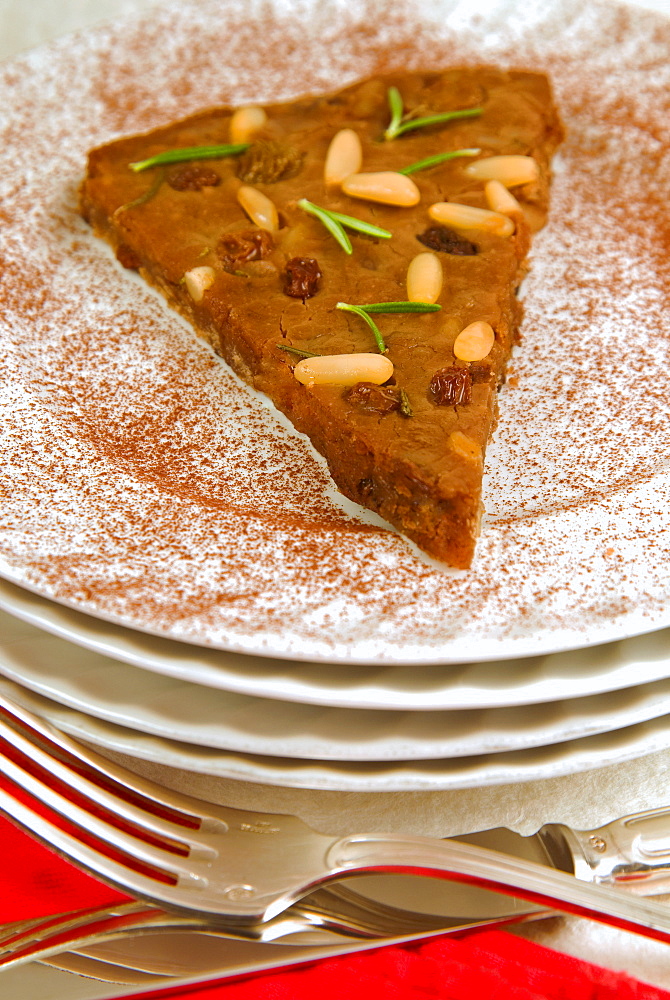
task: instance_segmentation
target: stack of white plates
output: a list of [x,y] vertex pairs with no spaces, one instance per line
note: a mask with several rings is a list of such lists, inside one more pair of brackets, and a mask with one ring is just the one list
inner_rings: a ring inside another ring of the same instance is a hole
[[368,791],[411,789],[451,789],[549,777],[620,761],[670,746],[670,680],[667,630],[583,650],[500,662],[472,662],[455,667],[310,664],[207,650],[112,625],[56,604],[6,583],[0,584],[1,673],[9,682],[2,685],[15,699],[84,741],[129,755],[203,773],[287,786]]
[[[554,0],[529,7],[498,0],[481,15],[469,4],[399,2],[382,26],[367,2],[272,3],[244,9],[210,0],[184,0],[57,43],[0,66],[3,117],[0,150],[0,316],[3,483],[0,495],[1,673],[12,692],[68,731],[97,745],[203,772],[298,787],[359,790],[455,788],[553,776],[670,747],[670,584],[668,401],[670,397],[667,228],[661,223],[667,200],[668,19],[597,0]],[[307,441],[224,367],[138,278],[122,270],[77,214],[76,193],[89,147],[219,102],[264,102],[337,86],[388,65],[433,67],[482,61],[548,72],[568,130],[555,170],[550,224],[536,239],[525,299],[524,344],[501,400],[501,421],[487,460],[486,515],[475,565],[465,573],[432,564],[393,531],[340,497]]]

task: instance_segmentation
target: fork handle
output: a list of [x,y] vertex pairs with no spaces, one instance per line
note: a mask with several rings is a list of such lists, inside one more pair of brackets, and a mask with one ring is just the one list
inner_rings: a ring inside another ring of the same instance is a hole
[[538,832],[552,854],[553,845],[563,844],[569,849],[576,878],[603,884],[617,885],[639,895],[654,895],[670,891],[670,809],[662,807],[622,817],[596,829],[576,830],[560,824],[547,824]]
[[342,876],[375,872],[413,874],[445,878],[520,897],[558,911],[586,917],[625,930],[670,943],[670,911],[667,906],[649,900],[636,897],[607,886],[579,881],[572,875],[470,844],[427,837],[391,834],[363,834],[342,838],[332,845],[326,862]]

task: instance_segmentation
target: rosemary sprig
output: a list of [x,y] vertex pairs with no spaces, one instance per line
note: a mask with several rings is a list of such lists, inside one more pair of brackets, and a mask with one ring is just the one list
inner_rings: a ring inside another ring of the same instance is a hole
[[288,345],[280,344],[274,345],[279,349],[289,353],[294,354],[303,358],[308,358],[319,357],[320,355],[293,347]]
[[378,349],[381,354],[385,354],[387,349],[381,333],[376,324],[367,313],[363,307],[342,302],[338,302],[335,308],[345,311],[353,313],[359,316],[364,320],[371,330],[375,338]]
[[388,91],[388,101],[392,119],[384,132],[384,138],[389,141],[394,139],[410,130],[439,124],[454,120],[478,116],[482,114],[483,108],[465,109],[416,118],[409,118],[405,116],[402,98],[396,87],[390,87]]
[[418,161],[406,167],[399,169],[398,173],[408,175],[426,169],[430,168],[444,162],[461,157],[469,157],[478,155],[482,150],[478,148],[465,148],[453,151],[437,154]]
[[353,247],[344,227],[372,236],[382,238],[391,238],[392,234],[386,230],[368,223],[363,220],[330,210],[325,209],[304,198],[298,202],[298,207],[317,218],[337,241],[347,254],[352,254]]
[[166,170],[162,169],[156,173],[156,174],[149,188],[139,196],[127,203],[118,207],[114,213],[114,218],[120,213],[140,206],[147,203],[156,195],[164,180]]
[[136,161],[129,164],[130,168],[135,172],[139,172],[151,167],[200,159],[218,159],[240,154],[249,148],[249,143],[241,144],[227,144],[211,146],[190,147],[168,150],[141,161]]
[[345,251],[350,256],[353,252],[353,247],[349,238],[340,222],[333,218],[332,214],[326,210],[319,207],[305,199],[301,199],[298,203],[298,206],[318,219],[331,234]]
[[336,304],[337,309],[350,312],[360,316],[367,324],[373,332],[380,353],[386,353],[387,349],[380,330],[372,319],[370,314],[390,313],[426,313],[441,310],[441,305],[421,302],[399,301],[386,302],[358,305],[342,302]]

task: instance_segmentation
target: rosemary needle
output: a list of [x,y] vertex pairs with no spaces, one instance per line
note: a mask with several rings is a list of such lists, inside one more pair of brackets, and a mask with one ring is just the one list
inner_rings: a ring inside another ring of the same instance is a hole
[[189,147],[178,149],[167,150],[141,161],[136,161],[129,164],[130,168],[135,172],[139,172],[151,167],[194,160],[203,159],[225,158],[229,156],[234,156],[246,151],[249,147],[249,143],[242,144],[228,144],[211,146]]
[[439,311],[441,308],[440,304],[415,301],[389,301],[384,302],[359,305],[359,308],[368,313],[426,313]]
[[398,173],[408,175],[422,170],[427,169],[453,159],[464,157],[470,157],[478,155],[482,150],[478,148],[466,148],[438,154],[423,159],[398,170]]
[[320,355],[307,351],[293,347],[289,345],[279,344],[274,345],[279,349],[288,353],[294,354],[302,358],[310,358],[319,357]]
[[118,207],[114,213],[114,218],[120,213],[138,207],[147,203],[156,195],[164,180],[165,173],[164,168],[157,172],[151,185],[145,192],[131,201]]

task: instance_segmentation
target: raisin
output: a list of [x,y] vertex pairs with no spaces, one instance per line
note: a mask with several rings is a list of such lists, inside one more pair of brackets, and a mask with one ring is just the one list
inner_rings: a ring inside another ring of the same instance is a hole
[[224,235],[220,240],[217,247],[217,252],[226,270],[232,271],[241,265],[250,261],[264,259],[274,248],[274,242],[270,232],[263,229],[250,230],[252,229]]
[[205,187],[218,185],[221,180],[220,176],[212,169],[206,166],[194,164],[186,164],[170,172],[167,177],[167,183],[176,191],[198,191]]
[[417,240],[430,249],[436,251],[456,255],[476,255],[479,251],[477,245],[463,238],[459,234],[445,226],[434,226],[428,228],[425,232],[417,236]]
[[368,382],[360,382],[345,392],[344,397],[347,401],[355,404],[370,412],[384,414],[400,410],[402,404],[401,393],[398,387],[389,385],[383,386]]
[[122,243],[116,248],[116,258],[123,267],[129,269],[138,269],[141,262],[134,250],[126,244]]
[[471,399],[472,380],[468,369],[453,366],[443,368],[434,373],[430,383],[430,391],[436,404],[448,406],[467,404]]
[[304,257],[294,257],[287,262],[284,289],[284,293],[291,297],[305,299],[313,296],[317,293],[319,286],[319,281],[322,276],[317,259]]
[[246,183],[273,183],[296,176],[302,168],[305,153],[300,153],[289,145],[275,141],[258,141],[250,146],[237,160],[236,169],[236,176]]

